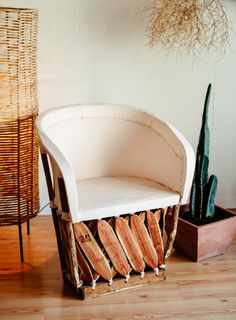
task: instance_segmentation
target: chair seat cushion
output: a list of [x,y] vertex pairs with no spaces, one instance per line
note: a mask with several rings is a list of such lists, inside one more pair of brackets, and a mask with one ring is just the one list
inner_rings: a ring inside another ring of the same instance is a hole
[[123,214],[138,212],[140,211],[166,207],[178,204],[180,200],[179,194],[170,190],[155,182],[150,180],[132,177],[101,177],[82,180],[77,181],[78,198],[79,206],[79,211],[83,221],[108,217],[117,216]]

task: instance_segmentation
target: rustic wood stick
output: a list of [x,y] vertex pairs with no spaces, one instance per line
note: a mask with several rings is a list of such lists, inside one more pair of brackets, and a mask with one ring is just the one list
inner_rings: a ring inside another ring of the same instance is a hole
[[79,278],[78,267],[77,254],[75,242],[74,232],[73,227],[71,222],[67,222],[65,223],[66,231],[68,236],[68,240],[69,254],[71,258],[72,265],[71,269],[72,273],[71,275],[75,284],[76,287],[79,287],[81,284],[81,282]]
[[73,273],[72,269],[73,267],[73,263],[71,259],[70,251],[69,246],[67,233],[65,225],[66,223],[66,221],[64,221],[59,218],[58,221],[58,223],[60,231],[62,242],[61,240],[62,246],[62,250],[65,261],[65,269],[63,273],[63,277],[67,280],[75,287],[76,285],[72,275]]
[[172,219],[172,226],[171,231],[168,235],[168,237],[165,249],[165,260],[166,262],[171,253],[173,246],[173,245],[177,230],[178,220],[180,208],[180,205],[176,205],[174,208],[174,211]]

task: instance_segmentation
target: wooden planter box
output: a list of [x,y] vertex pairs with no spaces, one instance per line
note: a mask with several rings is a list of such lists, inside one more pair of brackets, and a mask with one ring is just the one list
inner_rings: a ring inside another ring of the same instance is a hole
[[177,232],[174,244],[174,248],[179,252],[188,257],[194,261],[199,261],[219,255],[224,253],[228,248],[230,244],[234,238],[236,234],[236,215],[232,212],[223,208],[216,206],[216,209],[223,218],[219,221],[200,226],[197,226],[179,217]]

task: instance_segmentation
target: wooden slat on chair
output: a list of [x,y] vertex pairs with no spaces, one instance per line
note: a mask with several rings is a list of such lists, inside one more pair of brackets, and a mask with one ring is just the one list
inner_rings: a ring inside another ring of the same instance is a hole
[[76,242],[77,256],[79,268],[81,271],[81,279],[91,283],[93,279],[92,271],[81,250],[79,245],[77,241]]
[[144,260],[148,266],[152,267],[153,269],[157,268],[158,264],[158,259],[156,251],[153,245],[146,228],[144,224],[139,216],[135,214],[132,214],[130,218],[130,223],[132,232],[139,246],[143,256]]
[[154,214],[150,211],[148,211],[147,214],[147,224],[149,232],[153,242],[154,247],[156,251],[158,258],[158,263],[160,264],[164,264],[164,250],[162,238],[160,229],[159,224]]
[[105,279],[109,281],[112,277],[112,272],[108,262],[100,247],[98,245],[94,237],[88,228],[83,222],[73,224],[74,228],[76,239],[92,266],[95,271]]
[[127,221],[123,218],[122,217],[118,217],[115,221],[115,230],[119,240],[131,265],[134,270],[141,273],[144,272],[145,264],[143,260],[141,251],[130,229]]
[[98,223],[98,233],[101,241],[103,245],[117,272],[124,276],[128,275],[131,269],[124,252],[111,226],[104,220],[100,220]]

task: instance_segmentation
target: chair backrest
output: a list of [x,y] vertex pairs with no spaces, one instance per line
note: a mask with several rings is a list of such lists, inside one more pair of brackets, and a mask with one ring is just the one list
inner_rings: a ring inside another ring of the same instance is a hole
[[76,180],[85,179],[103,176],[131,176],[149,179],[156,181],[178,192],[183,195],[185,181],[188,169],[186,162],[188,152],[192,153],[192,148],[183,136],[173,127],[169,124],[161,120],[157,117],[135,108],[131,107],[115,105],[72,105],[74,106],[63,107],[50,110],[39,117],[38,125],[39,131],[43,132],[54,144],[61,152],[70,164]]

